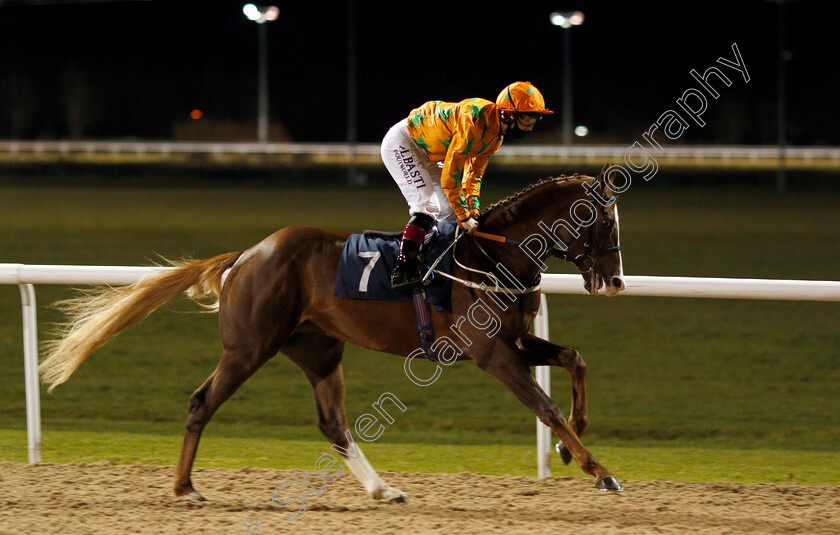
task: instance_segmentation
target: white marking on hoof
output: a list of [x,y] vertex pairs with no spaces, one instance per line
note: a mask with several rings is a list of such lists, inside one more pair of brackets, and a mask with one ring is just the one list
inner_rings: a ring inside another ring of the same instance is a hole
[[408,498],[406,494],[400,490],[390,486],[385,487],[387,488],[382,489],[378,496],[371,496],[378,499],[388,502],[386,503],[408,503]]

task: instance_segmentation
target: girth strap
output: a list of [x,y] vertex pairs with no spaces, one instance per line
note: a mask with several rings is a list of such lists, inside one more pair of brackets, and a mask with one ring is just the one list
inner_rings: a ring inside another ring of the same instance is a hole
[[412,291],[412,300],[414,307],[416,316],[420,346],[424,354],[424,357],[433,362],[438,360],[431,347],[434,339],[434,335],[431,314],[431,309],[429,304],[426,300],[425,291],[422,287],[416,288]]

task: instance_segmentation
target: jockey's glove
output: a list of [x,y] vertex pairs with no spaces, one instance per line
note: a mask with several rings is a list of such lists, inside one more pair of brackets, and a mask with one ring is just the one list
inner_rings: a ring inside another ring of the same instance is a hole
[[469,233],[472,233],[477,230],[479,225],[477,219],[470,217],[465,220],[459,220],[458,225]]

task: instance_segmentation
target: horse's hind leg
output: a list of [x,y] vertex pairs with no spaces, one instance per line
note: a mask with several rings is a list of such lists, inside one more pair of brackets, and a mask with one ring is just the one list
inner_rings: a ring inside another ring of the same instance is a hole
[[380,478],[361,450],[352,438],[347,426],[344,402],[345,390],[341,360],[345,343],[321,333],[312,325],[303,325],[280,350],[291,360],[302,369],[312,385],[317,411],[318,426],[327,439],[332,442],[332,449],[340,453],[345,463],[363,486],[370,497],[392,503],[407,503],[406,494],[388,484]]
[[190,476],[202,431],[218,408],[237,390],[239,386],[274,354],[257,354],[240,348],[225,351],[217,367],[208,378],[190,397],[188,419],[176,474],[175,495],[187,499],[204,501],[204,497],[193,488]]

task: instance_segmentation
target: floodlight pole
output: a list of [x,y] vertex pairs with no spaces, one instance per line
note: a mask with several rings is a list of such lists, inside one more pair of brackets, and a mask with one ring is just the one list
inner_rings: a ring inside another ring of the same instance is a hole
[[562,139],[563,145],[567,146],[571,145],[572,139],[572,111],[573,107],[572,94],[572,70],[571,63],[572,59],[571,48],[571,28],[582,24],[584,20],[584,14],[578,10],[574,12],[554,12],[550,14],[550,20],[553,25],[561,27],[564,31],[563,50],[563,98]]
[[786,82],[785,47],[786,34],[785,21],[785,1],[778,1],[778,60],[777,115],[777,139],[779,154],[779,161],[776,184],[778,191],[786,191],[786,185],[785,152],[786,142],[786,93],[785,88]]
[[562,139],[563,145],[568,146],[572,143],[572,80],[571,57],[571,32],[569,27],[563,31],[564,37],[564,56],[563,79],[563,108],[562,131]]
[[348,161],[348,186],[354,186],[361,185],[359,180],[356,160],[357,146],[357,112],[356,39],[355,0],[349,0],[347,8],[347,105],[347,127]]
[[257,115],[257,141],[263,144],[268,142],[269,134],[269,119],[268,110],[269,106],[268,85],[267,31],[264,23],[276,20],[280,10],[275,6],[258,6],[254,4],[245,4],[243,8],[243,14],[258,25],[258,89],[257,102],[258,106]]
[[269,103],[268,92],[268,71],[267,48],[267,39],[266,24],[258,24],[259,55],[258,62],[258,108],[257,137],[259,143],[267,143],[269,138],[269,126],[268,107]]

